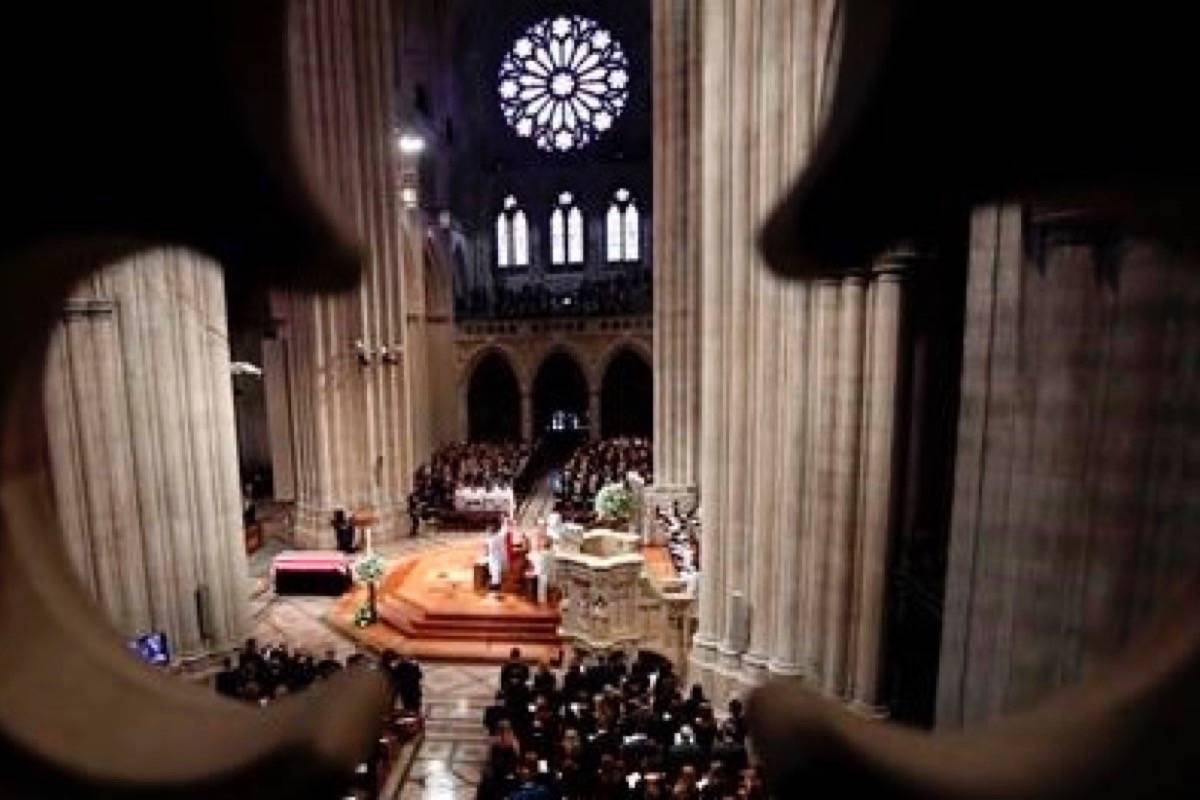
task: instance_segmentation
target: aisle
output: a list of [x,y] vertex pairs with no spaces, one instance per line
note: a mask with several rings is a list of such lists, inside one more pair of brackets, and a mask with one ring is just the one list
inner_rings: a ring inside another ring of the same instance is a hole
[[527,530],[537,527],[540,521],[544,522],[554,508],[554,497],[550,482],[555,470],[550,470],[539,479],[536,486],[522,504],[518,511],[516,521],[522,529]]
[[488,754],[489,740],[482,724],[484,710],[492,702],[498,681],[498,667],[461,664],[422,664],[425,673],[423,683],[426,719],[425,739],[417,753],[411,769],[395,798],[402,800],[469,800],[475,797],[479,780]]

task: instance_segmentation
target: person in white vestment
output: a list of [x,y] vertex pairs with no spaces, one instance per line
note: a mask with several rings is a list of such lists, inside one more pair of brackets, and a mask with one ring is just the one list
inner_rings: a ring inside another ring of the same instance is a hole
[[490,589],[498,590],[502,582],[505,567],[507,538],[505,529],[502,527],[488,536],[487,543],[487,557]]
[[547,536],[543,535],[538,538],[538,548],[530,554],[537,579],[537,602],[544,605],[548,599],[548,590],[552,579],[553,557],[553,552],[551,544]]
[[552,543],[556,543],[561,535],[562,529],[562,518],[560,512],[554,511],[549,514],[546,523],[546,533]]

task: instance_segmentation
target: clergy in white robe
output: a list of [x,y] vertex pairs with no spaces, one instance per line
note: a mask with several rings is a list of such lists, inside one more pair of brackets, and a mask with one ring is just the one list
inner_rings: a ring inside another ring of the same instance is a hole
[[507,538],[505,530],[503,528],[490,534],[487,540],[487,556],[490,588],[498,589],[502,582],[505,567]]

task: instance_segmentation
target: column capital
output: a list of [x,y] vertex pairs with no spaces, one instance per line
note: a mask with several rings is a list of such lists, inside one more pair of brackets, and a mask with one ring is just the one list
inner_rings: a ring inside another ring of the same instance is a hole
[[927,250],[913,243],[906,242],[897,245],[886,251],[878,257],[871,267],[871,275],[881,280],[903,280],[908,272],[922,263],[932,259],[932,254]]

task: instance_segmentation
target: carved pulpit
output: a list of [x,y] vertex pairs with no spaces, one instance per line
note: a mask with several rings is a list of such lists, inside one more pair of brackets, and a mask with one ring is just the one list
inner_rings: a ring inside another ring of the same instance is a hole
[[636,650],[642,638],[639,622],[638,603],[644,559],[640,551],[640,536],[599,529],[561,542],[555,551],[556,574],[563,594],[560,634],[567,644],[578,650],[596,653],[608,653],[618,649],[630,654]]

